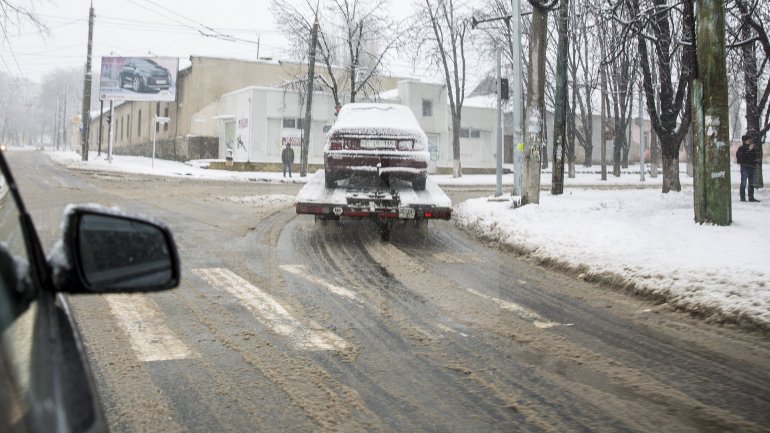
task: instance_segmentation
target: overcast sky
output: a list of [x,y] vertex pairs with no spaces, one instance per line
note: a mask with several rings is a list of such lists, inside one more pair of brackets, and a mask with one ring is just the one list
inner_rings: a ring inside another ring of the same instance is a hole
[[[221,0],[200,2],[187,0],[93,0],[96,18],[94,33],[94,70],[98,69],[101,56],[168,56],[181,58],[180,67],[188,65],[187,59],[193,55],[254,59],[258,57],[288,58],[286,39],[276,28],[268,6],[270,0]],[[56,69],[83,65],[85,61],[90,0],[18,0],[21,4],[31,3],[36,13],[49,28],[50,36],[41,36],[30,24],[9,34],[10,45],[4,42],[0,50],[3,59],[0,69],[14,77],[25,77],[38,83],[42,76]],[[408,6],[408,0],[391,0],[393,15],[403,17]],[[204,35],[217,33],[236,37],[238,41],[227,41]]]

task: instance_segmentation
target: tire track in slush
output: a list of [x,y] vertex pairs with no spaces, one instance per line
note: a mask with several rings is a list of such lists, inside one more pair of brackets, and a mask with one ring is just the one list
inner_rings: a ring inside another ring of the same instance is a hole
[[[623,314],[615,309],[608,311],[606,306],[610,299],[622,306],[626,304],[644,305],[644,301],[632,302],[623,295],[566,278],[562,275],[545,272],[538,266],[523,259],[526,267],[534,269],[537,274],[530,285],[531,289],[511,287],[526,304],[550,311],[558,311],[562,320],[576,324],[572,329],[562,331],[575,344],[588,349],[600,356],[613,359],[625,365],[631,365],[657,383],[674,384],[677,391],[717,412],[732,411],[740,417],[753,423],[767,424],[768,412],[761,410],[770,402],[767,398],[768,383],[755,380],[763,375],[758,364],[744,361],[738,357],[728,360],[721,354],[709,349],[682,343],[682,339],[691,340],[693,333],[705,333],[699,325],[688,326],[684,333],[678,325],[671,327],[654,324],[650,327],[637,325],[641,318]],[[497,266],[498,258],[488,258],[469,268],[467,273],[458,273],[467,280],[479,281],[488,286],[501,281],[515,281],[519,277],[512,266]],[[509,254],[473,242],[462,249],[473,256],[486,257],[489,251],[505,257]],[[422,249],[413,243],[406,243],[404,251],[415,261],[430,267],[430,260],[421,254]],[[566,280],[573,285],[582,285],[586,288],[577,296],[562,289]],[[597,307],[589,302],[592,298],[585,290],[595,291],[597,299],[609,299]],[[714,381],[723,385],[721,392],[714,392]],[[709,341],[715,337],[714,333],[705,332],[709,337],[701,337],[703,341]],[[735,422],[741,422],[734,416],[727,416]],[[447,232],[442,232],[438,236],[447,238]],[[746,352],[745,347],[732,353]],[[739,344],[731,340],[726,344]],[[704,414],[707,419],[713,416]]]
[[[612,355],[605,355],[566,337],[549,334],[549,339],[554,340],[551,345],[543,345],[544,340],[531,332],[519,327],[516,333],[518,338],[525,336],[526,342],[537,342],[535,356],[519,357],[519,360],[543,370],[531,361],[543,358],[536,353],[548,354],[568,365],[572,365],[571,370],[584,372],[579,375],[570,375],[567,380],[575,383],[587,385],[589,390],[598,384],[601,392],[610,392],[618,400],[634,404],[633,399],[639,399],[653,411],[659,411],[670,406],[674,414],[695,414],[673,422],[696,424],[695,431],[721,431],[728,430],[763,431],[758,424],[719,406],[708,406],[696,397],[689,395],[682,389],[648,371],[643,367],[637,367],[637,362],[625,365],[618,363]],[[373,257],[377,260],[391,265],[394,275],[409,286],[424,290],[423,278],[420,274],[424,268],[418,264],[427,261],[423,256],[404,253],[391,244],[374,245]],[[480,326],[485,326],[492,332],[504,336],[506,327],[501,325],[505,322],[473,319]],[[464,288],[446,280],[441,286],[452,288],[451,292],[457,296],[456,305],[464,305],[459,295]],[[630,423],[646,423],[644,419],[626,414]],[[599,397],[595,402],[605,406],[615,402]],[[485,309],[475,309],[474,315],[479,318],[486,314]],[[562,382],[565,387],[564,378],[555,377],[555,383]],[[550,374],[552,369],[546,368],[542,373]],[[613,386],[600,385],[611,382]],[[509,383],[515,384],[517,380],[513,379]],[[452,309],[450,302],[446,307]],[[482,276],[487,271],[481,270]]]
[[[295,250],[313,252],[305,257],[311,272],[316,273],[319,266],[347,288],[357,287],[356,294],[378,310],[369,310],[337,311],[336,303],[323,305],[328,311],[335,312],[335,323],[354,322],[356,340],[367,342],[354,365],[329,364],[327,370],[334,371],[346,382],[357,382],[364,398],[391,428],[401,431],[427,431],[447,429],[458,431],[471,431],[508,430],[519,424],[519,431],[525,431],[516,420],[520,416],[505,407],[510,403],[507,399],[497,400],[500,394],[490,395],[481,401],[477,398],[482,389],[454,370],[433,363],[424,351],[432,349],[433,340],[443,333],[436,330],[427,331],[429,321],[422,324],[420,317],[435,317],[424,299],[409,292],[395,280],[367,254],[364,245],[381,242],[377,233],[344,224],[345,231],[337,227],[304,225],[294,231]],[[412,415],[406,418],[396,415],[405,410]],[[389,371],[398,364],[398,372]],[[393,413],[393,406],[401,409]],[[440,396],[453,396],[447,400]],[[389,424],[400,418],[397,424]],[[343,313],[348,319],[341,320]]]

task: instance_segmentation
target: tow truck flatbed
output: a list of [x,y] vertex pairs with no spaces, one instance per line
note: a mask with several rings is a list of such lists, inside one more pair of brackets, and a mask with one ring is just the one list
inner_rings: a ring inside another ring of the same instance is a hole
[[389,186],[382,184],[377,176],[346,179],[339,182],[337,188],[325,188],[324,170],[318,170],[300,191],[294,201],[297,214],[315,215],[316,220],[338,220],[342,218],[369,219],[380,223],[383,230],[389,231],[391,223],[399,220],[406,221],[411,220],[422,222],[434,219],[450,220],[452,211],[451,200],[429,176],[424,190],[414,190],[409,182],[393,178]]

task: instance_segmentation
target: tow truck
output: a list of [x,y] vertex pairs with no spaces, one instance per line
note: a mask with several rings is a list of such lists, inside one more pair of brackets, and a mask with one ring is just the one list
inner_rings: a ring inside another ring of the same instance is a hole
[[376,175],[359,174],[339,182],[335,188],[327,188],[325,184],[324,170],[318,170],[300,191],[295,200],[296,213],[314,215],[317,223],[322,223],[344,219],[368,219],[377,224],[383,241],[389,241],[394,223],[398,221],[420,225],[434,219],[449,220],[452,213],[451,200],[433,180],[428,176],[424,190],[415,190],[409,182],[394,177],[386,183],[377,170]]

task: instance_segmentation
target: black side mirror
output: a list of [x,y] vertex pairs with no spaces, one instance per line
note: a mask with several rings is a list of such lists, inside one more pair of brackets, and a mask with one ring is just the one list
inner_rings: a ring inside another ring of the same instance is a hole
[[180,268],[178,252],[170,231],[164,224],[141,216],[124,214],[116,210],[93,205],[68,207],[65,213],[63,240],[56,246],[49,260],[53,275],[55,291],[70,293],[105,293],[158,291],[176,287],[180,282]]

